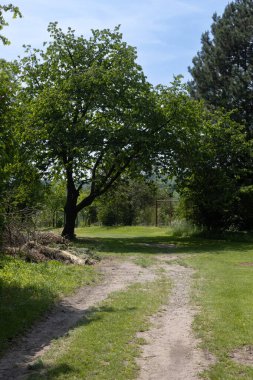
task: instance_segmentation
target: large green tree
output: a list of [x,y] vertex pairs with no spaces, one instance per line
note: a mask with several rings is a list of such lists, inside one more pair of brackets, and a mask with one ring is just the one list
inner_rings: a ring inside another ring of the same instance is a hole
[[[210,32],[205,32],[202,36],[201,45],[201,49],[193,59],[193,65],[189,69],[193,79],[189,84],[192,97],[199,99],[204,99],[207,106],[212,109],[222,108],[228,111],[233,111],[231,118],[243,125],[246,132],[249,143],[249,150],[252,143],[253,131],[253,89],[252,85],[253,77],[253,8],[251,0],[236,0],[229,3],[226,7],[222,16],[214,14]],[[252,175],[252,155],[248,154],[241,162],[240,169],[240,154],[238,157],[238,164],[235,173],[239,170],[241,174],[236,176],[237,198],[237,206],[234,213],[241,225],[247,228],[252,228],[253,215],[244,210],[253,208]],[[222,200],[222,195],[228,194],[232,182],[226,180],[222,186],[223,181],[219,182],[216,177],[217,184],[216,189],[220,189],[217,193],[217,199]],[[227,197],[224,203],[219,205],[220,209],[228,209]],[[205,187],[199,185],[203,192]],[[206,198],[209,192],[207,187],[206,192]],[[205,182],[203,172],[202,181]],[[211,204],[217,204],[216,201]]]
[[1,228],[3,220],[3,211],[4,209],[3,194],[6,189],[9,176],[9,167],[12,162],[14,153],[13,130],[14,108],[14,97],[16,89],[14,69],[13,65],[11,65],[4,60],[0,60],[0,195],[1,199],[0,206],[0,235],[1,233]]
[[[229,113],[225,113],[218,110],[214,111],[207,109],[204,102],[193,99],[186,90],[177,86],[171,89],[160,87],[159,92],[159,101],[165,114],[170,119],[173,104],[177,99],[177,138],[172,146],[165,143],[160,155],[161,165],[166,171],[168,166],[170,171],[176,178],[178,192],[186,201],[186,215],[196,223],[214,229],[227,227],[238,222],[237,205],[242,183],[248,175],[252,167],[251,148],[251,142],[247,140],[244,127],[232,120]],[[171,91],[177,91],[176,99]]]
[[127,181],[122,181],[114,190],[113,188],[97,201],[98,216],[98,220],[102,222],[103,225],[131,225],[141,223],[143,222],[142,218],[143,214],[147,208],[154,207],[155,201],[155,196],[157,192],[157,185],[153,182],[147,180],[141,176],[138,178],[131,179]]
[[0,60],[0,151],[0,211],[2,216],[7,209],[22,209],[26,207],[32,207],[36,205],[41,198],[41,194],[43,191],[43,186],[40,180],[38,172],[33,164],[29,164],[29,154],[20,142],[19,136],[17,132],[17,125],[19,120],[17,95],[19,91],[20,85],[17,75],[18,69],[16,64]]
[[[99,196],[105,193],[120,177],[124,173],[134,173],[151,170],[152,163],[150,159],[154,156],[156,141],[163,126],[166,122],[156,105],[156,95],[147,81],[140,66],[136,62],[136,50],[124,42],[118,27],[113,30],[93,30],[90,39],[75,35],[74,31],[70,29],[65,34],[56,23],[50,23],[49,30],[52,39],[43,51],[27,49],[27,56],[21,61],[20,68],[21,81],[25,84],[20,95],[22,104],[20,112],[22,116],[20,136],[24,146],[31,150],[31,160],[43,173],[56,174],[65,178],[67,193],[65,208],[65,225],[62,234],[73,239],[76,216],[84,207],[88,206]],[[89,187],[89,193],[80,199],[80,191],[84,185]]]
[[180,193],[185,202],[185,215],[194,222],[210,229],[220,229],[228,228],[232,226],[238,228],[252,227],[252,212],[248,221],[240,210],[240,200],[242,183],[245,177],[245,173],[250,172],[250,144],[247,140],[242,127],[231,121],[229,115],[213,115],[211,119],[214,121],[213,125],[208,122],[204,131],[200,137],[196,146],[195,157],[191,156],[186,169],[179,177]]
[[[13,76],[13,66],[9,64],[1,58],[0,61],[0,197],[3,198],[3,194],[6,177],[6,168],[9,162],[10,158],[10,149],[11,143],[12,126],[10,126],[10,121],[12,118],[13,114],[11,110],[12,109],[11,105],[13,97]],[[5,16],[6,12],[10,12],[13,14],[13,18],[22,17],[21,13],[18,7],[17,7],[12,4],[6,5],[0,5],[0,32],[6,26],[8,26]],[[3,216],[4,204],[2,200],[0,203],[0,246],[1,244],[1,240],[3,224]],[[7,46],[11,42],[2,34],[0,34],[0,42]]]
[[196,98],[204,98],[208,104],[215,107],[223,107],[229,111],[235,109],[237,110],[232,117],[239,122],[244,124],[249,135],[251,138],[253,131],[253,88],[252,84],[253,78],[253,7],[252,0],[237,0],[229,3],[226,7],[222,16],[213,15],[213,22],[211,26],[211,33],[206,32],[202,35],[201,44],[201,49],[193,59],[193,65],[189,69],[193,79],[190,83],[191,93]]
[[[214,115],[206,110],[203,103],[192,99],[177,78],[171,87],[159,86],[155,89],[147,82],[142,70],[136,62],[137,55],[135,49],[124,42],[118,27],[113,30],[93,30],[90,39],[75,35],[74,31],[70,29],[65,34],[55,22],[48,26],[52,38],[43,50],[33,50],[27,46],[27,55],[20,62],[20,78],[23,87],[19,95],[20,113],[19,134],[22,149],[30,155],[30,166],[35,165],[42,175],[56,176],[64,179],[66,184],[65,223],[62,235],[73,238],[77,214],[115,186],[122,176],[127,177],[149,173],[156,167],[158,174],[163,174],[163,169],[177,177],[179,183],[184,184],[191,173],[197,173],[201,155],[209,150],[213,152],[206,168],[207,176],[209,169],[217,173],[222,164],[226,169],[226,174],[231,173],[244,154],[233,157],[233,153],[243,146],[244,136],[238,128],[238,139],[233,137],[233,126],[228,115],[224,116],[218,113]],[[209,149],[209,145],[214,141],[219,144],[218,134],[211,134],[216,126],[221,134],[223,130],[232,132],[221,136],[231,139],[231,144],[224,145],[224,150],[217,157],[215,148]],[[209,141],[201,151],[198,145]],[[209,136],[206,141],[203,136]],[[85,187],[85,193],[81,191]],[[239,176],[238,170],[235,175]]]

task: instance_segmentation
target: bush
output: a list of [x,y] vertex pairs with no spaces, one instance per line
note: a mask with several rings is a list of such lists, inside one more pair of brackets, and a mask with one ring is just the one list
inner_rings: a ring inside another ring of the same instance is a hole
[[187,237],[201,232],[201,228],[184,219],[180,220],[176,220],[172,221],[171,225],[172,235],[176,237]]
[[238,214],[238,223],[240,228],[243,229],[252,230],[253,228],[253,185],[249,186],[245,186],[240,189],[238,199],[239,197],[238,208],[237,212]]
[[104,226],[114,226],[118,224],[117,212],[114,210],[110,208],[104,208],[100,209],[98,214],[99,220]]

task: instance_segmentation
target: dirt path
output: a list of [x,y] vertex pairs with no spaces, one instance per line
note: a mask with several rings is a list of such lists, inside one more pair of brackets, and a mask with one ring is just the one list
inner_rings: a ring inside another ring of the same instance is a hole
[[190,304],[189,295],[190,290],[191,278],[193,271],[189,268],[178,265],[167,265],[166,270],[173,282],[173,287],[169,302],[157,315],[151,318],[153,329],[138,335],[146,340],[147,344],[143,346],[143,351],[142,356],[138,361],[141,371],[138,380],[192,380],[199,379],[198,374],[211,364],[212,359],[209,355],[198,348],[198,342],[194,336],[191,327],[196,311]]
[[[143,346],[143,357],[138,360],[141,370],[139,380],[163,380],[167,379],[174,380],[192,380],[197,379],[197,373],[209,364],[203,353],[196,348],[197,344],[191,331],[191,325],[194,315],[194,311],[189,304],[189,298],[190,280],[192,273],[191,269],[176,265],[168,265],[163,262],[163,255],[156,256],[161,260],[161,265],[173,280],[174,284],[173,292],[168,305],[157,315],[152,318],[153,329],[140,335],[146,339],[148,344]],[[29,373],[29,365],[48,349],[51,341],[64,335],[93,307],[108,296],[111,292],[121,290],[131,283],[138,282],[152,281],[155,277],[154,268],[142,268],[136,265],[131,261],[122,262],[114,260],[104,260],[100,265],[100,269],[104,276],[103,282],[99,285],[80,288],[75,295],[63,299],[58,306],[24,336],[0,361],[0,379],[7,380],[18,380],[25,379]]]
[[100,270],[104,276],[104,280],[100,285],[80,288],[77,293],[69,297],[64,298],[54,310],[50,313],[39,323],[29,331],[27,335],[22,338],[13,349],[8,352],[0,361],[0,380],[18,380],[25,379],[29,373],[29,365],[46,351],[50,346],[51,341],[62,336],[75,326],[80,319],[83,318],[90,308],[106,298],[112,292],[122,290],[129,284],[135,282],[140,282],[151,281],[155,278],[155,274],[149,270],[136,265],[132,262],[122,262],[113,260],[104,260],[100,265]]

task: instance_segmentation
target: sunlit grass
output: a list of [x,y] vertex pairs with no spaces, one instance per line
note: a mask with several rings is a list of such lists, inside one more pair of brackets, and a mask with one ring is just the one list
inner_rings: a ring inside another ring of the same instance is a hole
[[135,359],[140,353],[140,345],[143,341],[137,338],[136,334],[147,329],[149,325],[148,321],[148,317],[158,311],[159,307],[167,301],[170,285],[166,278],[160,277],[160,279],[153,282],[149,282],[144,284],[134,284],[125,291],[115,293],[98,307],[93,310],[86,319],[81,322],[78,327],[71,331],[68,336],[57,341],[46,355],[39,362],[34,364],[38,371],[29,378],[34,380],[45,379],[49,380],[64,379],[72,380],[76,379],[97,380],[116,380],[136,379],[138,369]]
[[76,228],[76,233],[78,237],[101,237],[103,236],[108,238],[111,237],[135,237],[146,236],[146,237],[167,236],[170,231],[169,227],[160,227],[138,226],[126,226],[112,227],[94,226],[89,227],[81,228]]
[[141,254],[151,254],[171,251],[171,247],[165,247],[162,249],[156,245],[166,243],[170,238],[170,231],[168,228],[154,227],[134,226],[129,227],[126,226],[122,227],[96,227],[76,228],[77,241],[75,243],[76,246],[83,246],[88,247],[97,251],[99,255],[112,255],[118,257],[128,255],[133,255],[137,254],[139,258]]
[[94,249],[101,257],[110,255],[120,257],[132,255],[145,255],[145,256],[157,254],[197,254],[228,251],[234,252],[251,248],[253,240],[253,236],[249,234],[220,234],[215,236],[208,234],[200,236],[194,234],[193,236],[175,236],[169,227],[148,227],[142,226],[120,227],[96,227],[76,228],[77,240],[75,243],[76,247],[88,247]]
[[0,255],[0,355],[18,334],[21,333],[28,327],[46,311],[50,308],[59,297],[70,293],[78,286],[85,284],[91,284],[95,279],[95,273],[94,268],[88,267],[69,265],[65,265],[55,261],[36,264],[34,263],[28,263],[22,260],[4,255]]
[[[215,380],[253,379],[253,369],[233,362],[229,356],[232,350],[243,345],[253,345],[253,266],[241,266],[241,263],[253,263],[253,242],[252,235],[227,233],[214,236],[208,234],[200,236],[175,236],[169,228],[147,227],[89,227],[76,230],[77,236],[76,247],[92,247],[102,258],[109,256],[132,259],[137,264],[147,268],[156,262],[156,254],[177,255],[177,263],[192,266],[196,269],[196,280],[193,301],[200,306],[200,312],[195,321],[194,328],[202,340],[204,346],[217,357],[217,363],[205,373],[204,378]],[[63,340],[62,350],[57,348],[51,358],[43,358],[43,370],[47,370],[47,378],[42,373],[33,379],[129,379],[136,374],[136,367],[131,358],[138,354],[138,340],[130,339],[120,349],[129,353],[126,359],[118,359],[124,369],[120,370],[116,362],[120,354],[110,350],[111,344],[110,338],[115,335],[114,329],[122,330],[127,324],[120,317],[126,315],[134,326],[137,320],[137,330],[145,327],[145,323],[138,325],[139,316],[151,313],[141,301],[138,313],[131,309],[135,296],[137,304],[143,295],[147,304],[154,301],[146,295],[152,290],[132,287],[128,297],[125,292],[121,292],[118,299],[114,297],[100,309],[96,309],[82,325],[72,331],[69,337]],[[10,313],[12,326],[21,324],[20,332],[23,328],[22,321],[30,318],[30,313],[35,306],[35,318],[57,299],[61,293],[71,291],[82,278],[92,282],[93,269],[79,267],[70,274],[71,269],[56,263],[44,264],[30,264],[6,258],[1,262],[4,269],[0,269],[0,281],[8,290],[8,299],[5,317]],[[90,374],[84,372],[75,362],[75,355],[80,359],[78,349],[82,358],[86,358],[86,348],[81,348],[86,338],[82,329],[91,329],[87,337],[87,344],[91,353],[85,365],[89,368],[93,359],[97,368],[101,367],[105,375],[98,369],[90,369]],[[16,298],[22,300],[20,310],[24,309],[29,316],[19,318],[19,302],[16,308]],[[92,336],[105,348],[100,352]],[[121,301],[128,309],[122,312]],[[114,338],[117,343],[122,339],[118,335]],[[1,324],[8,331],[8,322]],[[6,277],[2,275],[6,271],[10,274]],[[94,334],[97,327],[100,335]],[[2,289],[1,298],[6,293]],[[84,277],[82,270],[87,271]],[[37,304],[41,311],[37,312]],[[110,358],[112,364],[107,364]]]
[[201,254],[186,258],[183,261],[197,269],[196,279],[196,283],[194,291],[194,299],[200,306],[201,313],[197,316],[194,325],[195,329],[202,340],[204,347],[214,354],[217,359],[217,363],[204,375],[206,379],[224,380],[253,379],[253,368],[248,367],[234,363],[231,359],[230,355],[234,349],[247,345],[253,346],[253,268],[250,263],[253,265],[253,249],[249,249],[241,246],[238,251],[224,250],[220,251],[217,244],[217,251],[207,254]]

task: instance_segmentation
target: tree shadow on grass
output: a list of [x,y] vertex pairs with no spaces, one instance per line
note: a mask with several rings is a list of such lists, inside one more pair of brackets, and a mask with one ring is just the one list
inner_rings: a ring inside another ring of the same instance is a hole
[[49,306],[53,304],[55,298],[55,294],[47,288],[45,289],[34,286],[26,286],[20,287],[6,282],[2,279],[0,279],[0,297],[1,301],[0,324],[0,353],[1,355],[5,349],[13,343],[17,335],[24,332],[27,327],[28,327],[44,313],[48,310]]
[[226,236],[218,235],[211,238],[207,238],[199,236],[187,237],[164,236],[148,237],[144,236],[136,237],[105,237],[83,238],[78,238],[75,243],[76,247],[91,247],[100,252],[122,255],[127,254],[176,254],[183,253],[187,254],[206,253],[221,253],[224,251],[232,251],[237,252],[241,250],[247,250],[252,248],[253,239],[251,235],[245,238],[243,235],[238,235],[236,240],[236,235],[228,235]]
[[47,374],[48,370],[50,370],[50,379],[56,379],[60,377],[62,375],[66,375],[70,376],[74,374],[76,370],[72,367],[64,363],[55,366],[50,368],[44,368],[43,363],[40,364],[39,361],[37,366],[35,363],[34,368],[31,368],[31,375],[29,376],[29,380],[44,380],[48,379],[48,375]]
[[[49,379],[51,380],[59,378],[60,375],[64,375],[75,376],[75,378],[79,378],[80,374],[78,370],[79,369],[64,363],[52,365],[48,364],[48,363],[44,365],[43,361],[40,359],[34,362],[34,364],[30,366],[30,374],[28,380],[38,380]],[[137,308],[133,306],[113,307],[108,306],[104,305],[105,306],[92,307],[86,310],[84,315],[75,326],[72,327],[68,332],[77,328],[82,327],[82,328],[92,323],[95,330],[98,328],[95,323],[103,321],[104,317],[108,321],[105,314],[117,313],[117,317],[120,314],[127,314],[129,319],[131,313],[135,312]],[[110,319],[112,318],[110,315]],[[83,344],[85,345],[85,341]]]
[[[40,352],[44,347],[49,345],[52,341],[65,335],[80,325],[84,326],[101,320],[104,313],[124,313],[132,308],[116,309],[107,306],[95,307],[91,307],[84,309],[80,309],[71,305],[66,303],[66,301],[62,301],[57,305],[37,323],[21,338],[14,337],[13,341],[5,337],[5,349],[8,343],[12,346],[0,360],[0,378],[7,379],[21,379],[23,375],[27,375],[35,370],[37,365],[35,361],[35,366],[27,366],[33,359],[36,353]],[[23,289],[15,287],[9,288],[5,285],[5,291],[16,292],[24,301],[30,289]],[[64,366],[60,366],[53,369],[51,374],[55,374],[55,378],[61,373],[68,373],[65,371],[72,371],[72,369]],[[42,300],[38,297],[36,301],[32,301],[37,304]],[[35,307],[31,300],[29,307]],[[6,326],[7,328],[10,320],[6,319]],[[45,378],[36,376],[36,379]],[[43,375],[43,366],[42,368],[42,377]],[[30,311],[27,308],[27,313]]]

